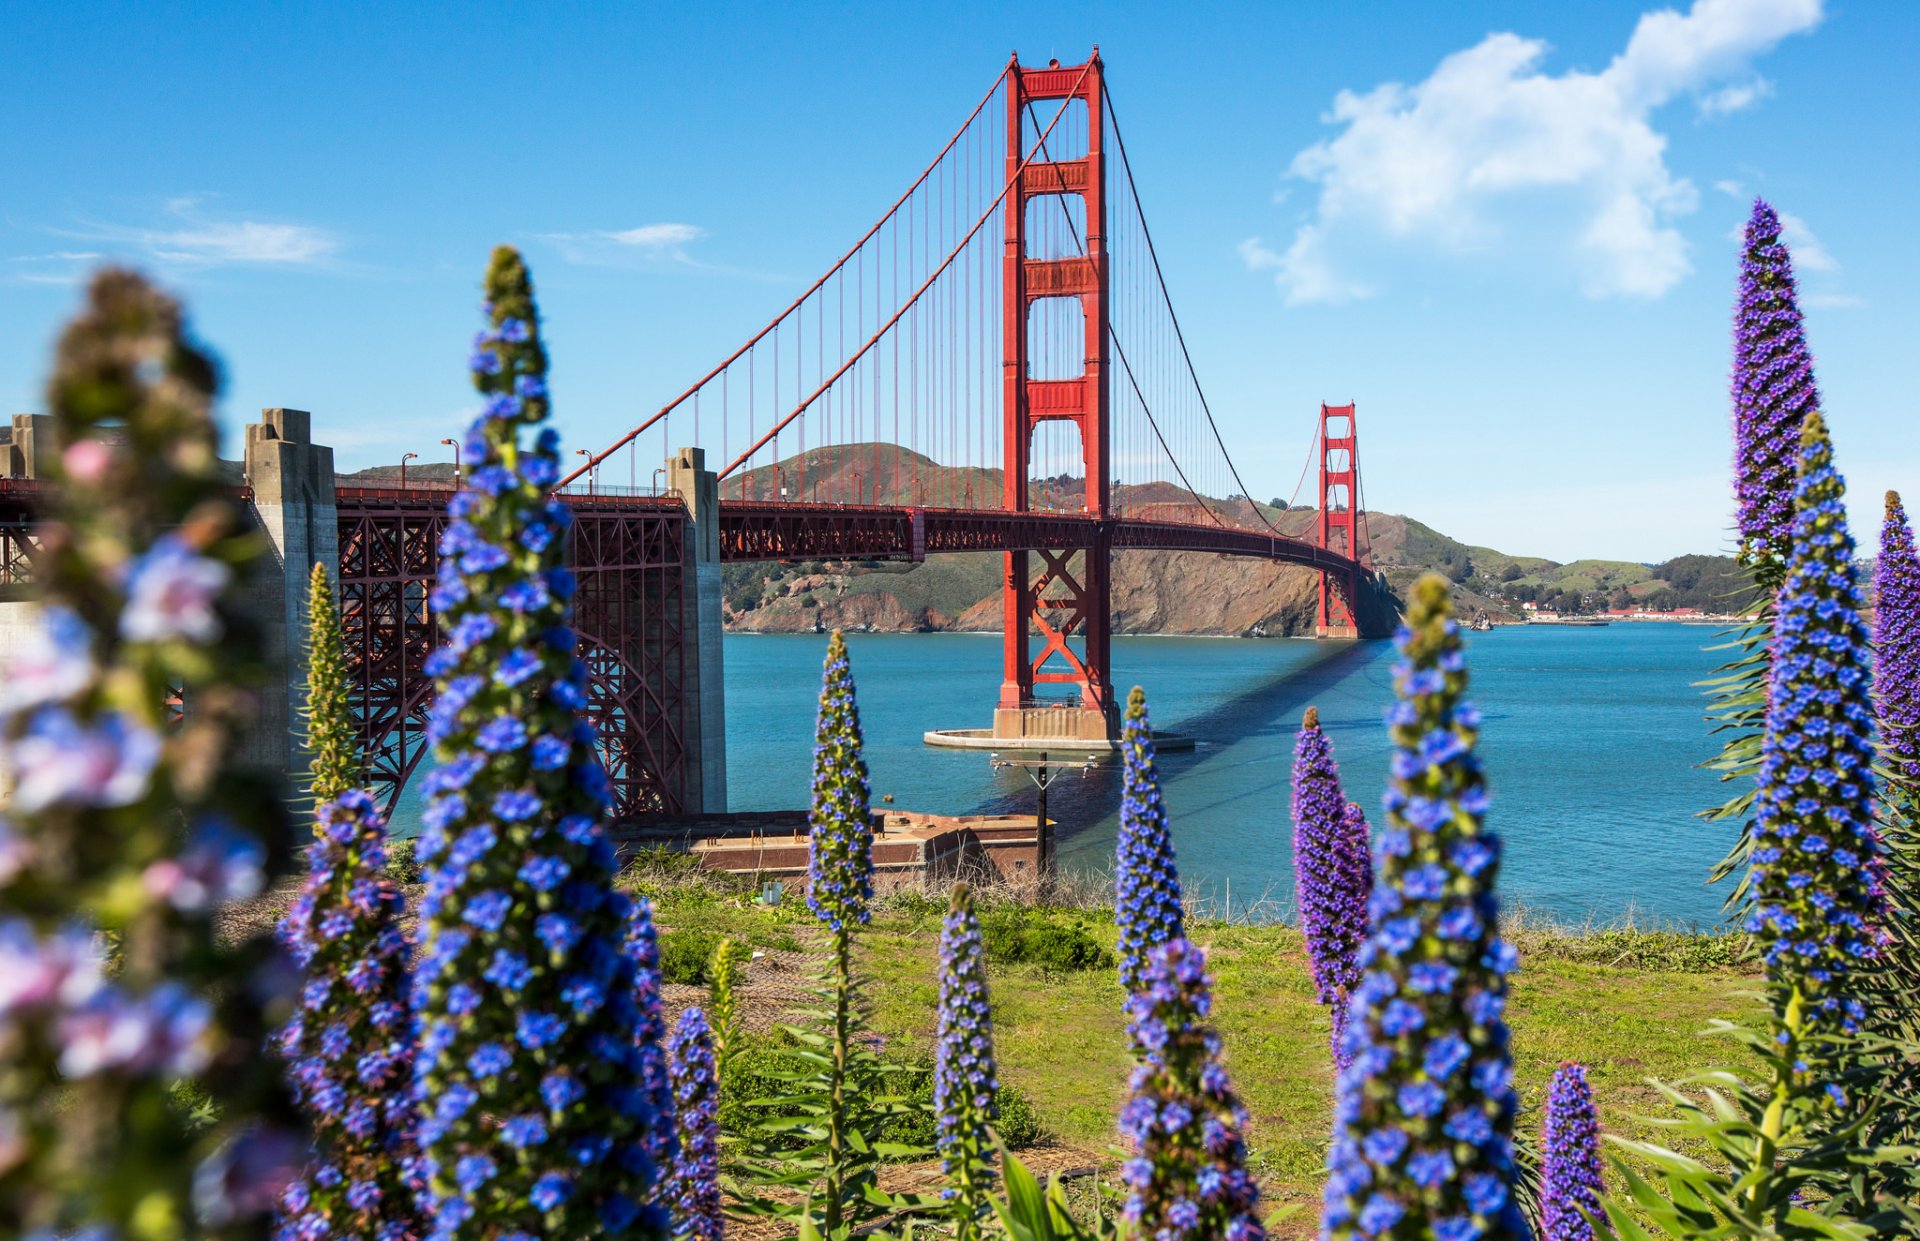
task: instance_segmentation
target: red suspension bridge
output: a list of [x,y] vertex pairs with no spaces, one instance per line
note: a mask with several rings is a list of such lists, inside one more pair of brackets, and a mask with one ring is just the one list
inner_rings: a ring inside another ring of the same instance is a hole
[[[1319,632],[1355,635],[1389,619],[1370,561],[1353,405],[1321,408],[1305,479],[1317,478],[1312,536],[1289,535],[1250,497],[1204,393],[1164,279],[1097,53],[1083,66],[1028,68],[1012,61],[918,179],[826,273],[719,365],[560,484],[574,515],[569,553],[580,584],[575,618],[590,676],[590,703],[621,817],[725,808],[717,561],[911,559],[946,551],[1003,556],[1004,673],[990,734],[994,742],[1107,743],[1116,725],[1111,665],[1111,563],[1116,550],[1161,549],[1267,558],[1317,571]],[[309,414],[272,409],[247,432],[246,488],[286,578],[275,616],[292,686],[303,685],[304,584],[312,563],[326,563],[338,580],[367,779],[391,806],[424,756],[434,685],[423,664],[442,639],[426,600],[445,523],[445,492],[333,477],[331,451],[312,443]],[[30,580],[52,420],[20,415],[0,451],[0,610]]]
[[723,560],[920,557],[931,551],[1003,553],[1005,661],[995,732],[1016,735],[1022,715],[1063,694],[1086,714],[1078,735],[1110,734],[1116,702],[1111,676],[1111,553],[1122,548],[1159,548],[1264,557],[1318,570],[1320,631],[1357,635],[1370,570],[1352,407],[1322,407],[1318,441],[1318,540],[1288,536],[1249,495],[1205,395],[1164,279],[1097,51],[1084,65],[1026,68],[1014,58],[910,188],[811,286],[717,366],[562,482],[571,491],[643,490],[680,444],[697,443],[719,462]]

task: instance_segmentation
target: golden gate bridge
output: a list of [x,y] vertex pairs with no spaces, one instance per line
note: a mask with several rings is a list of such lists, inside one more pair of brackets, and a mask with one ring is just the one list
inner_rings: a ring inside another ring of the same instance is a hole
[[[1084,65],[1025,67],[1015,56],[911,186],[827,271],[729,356],[558,484],[574,515],[570,554],[580,585],[575,618],[618,816],[703,809],[698,710],[704,643],[718,643],[719,614],[699,611],[695,561],[922,559],[930,553],[977,552],[1003,556],[1004,666],[991,735],[1017,739],[1038,717],[1080,739],[1111,738],[1117,725],[1111,669],[1111,565],[1115,551],[1150,548],[1265,558],[1318,572],[1317,632],[1354,636],[1383,609],[1361,606],[1372,577],[1353,406],[1321,406],[1309,470],[1317,477],[1313,537],[1285,533],[1251,497],[1208,402],[1169,294],[1097,50]],[[324,449],[337,532],[337,572],[368,780],[392,804],[423,755],[433,683],[421,666],[441,637],[425,598],[435,571],[446,492],[334,478]],[[28,578],[42,482],[0,478],[0,591]],[[296,451],[274,428],[307,423],[299,411],[269,411],[266,426],[249,429],[249,450]]]

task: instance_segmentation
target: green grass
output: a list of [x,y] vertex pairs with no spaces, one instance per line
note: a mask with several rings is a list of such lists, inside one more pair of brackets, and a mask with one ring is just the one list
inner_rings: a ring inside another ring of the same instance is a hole
[[[1513,936],[1523,955],[1510,1006],[1522,1130],[1536,1132],[1547,1079],[1564,1059],[1587,1065],[1608,1130],[1626,1137],[1653,1136],[1640,1116],[1662,1110],[1647,1077],[1676,1081],[1715,1064],[1741,1064],[1735,1048],[1699,1036],[1709,1018],[1755,1014],[1754,978],[1740,966],[1736,939],[1679,932],[1608,929],[1574,933],[1526,924]],[[1225,1041],[1228,1067],[1250,1113],[1250,1153],[1273,1207],[1294,1203],[1309,1207],[1282,1227],[1279,1235],[1309,1235],[1316,1211],[1331,1105],[1330,1018],[1314,1000],[1301,936],[1289,927],[1195,923],[1190,929],[1216,977],[1214,1015]],[[1017,963],[989,966],[1002,1079],[1029,1098],[1040,1125],[1056,1139],[1104,1151],[1111,1145],[1130,1060],[1118,986],[1111,972]],[[875,1029],[904,1057],[930,1057],[936,1006],[937,935],[944,902],[917,896],[884,903],[860,941]],[[660,888],[654,894],[662,924],[724,930],[755,943],[775,929],[811,942],[800,901],[772,910]],[[1110,916],[1096,911],[1042,911],[1029,917],[1084,925],[1109,949],[1114,939]]]

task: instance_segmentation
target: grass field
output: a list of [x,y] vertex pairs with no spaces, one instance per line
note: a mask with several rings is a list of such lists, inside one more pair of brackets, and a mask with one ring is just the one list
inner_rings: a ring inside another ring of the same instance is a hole
[[[1548,1077],[1564,1059],[1588,1065],[1607,1129],[1622,1135],[1647,1136],[1641,1115],[1661,1109],[1646,1077],[1676,1080],[1716,1063],[1738,1063],[1737,1050],[1698,1036],[1708,1018],[1753,1012],[1756,978],[1739,966],[1737,944],[1729,938],[1631,930],[1570,932],[1521,924],[1511,935],[1523,954],[1510,1008],[1522,1130],[1536,1132]],[[1251,1114],[1250,1149],[1270,1205],[1307,1207],[1279,1229],[1280,1235],[1311,1235],[1332,1106],[1328,1013],[1314,1002],[1301,936],[1289,927],[1197,922],[1190,936],[1205,948],[1216,980],[1214,1018],[1225,1040],[1228,1068]],[[1053,1138],[1099,1156],[1109,1150],[1130,1060],[1118,985],[1111,968],[1061,970],[1014,962],[991,967],[1001,1080],[1026,1092]],[[930,1056],[936,1008],[936,943],[943,902],[922,896],[885,900],[861,942],[874,1028],[896,1055]],[[697,877],[642,880],[667,935],[731,933],[767,952],[747,976],[749,1004],[780,1006],[792,993],[792,949],[809,947],[815,938],[796,884],[780,908],[761,907]],[[1105,911],[1051,909],[1026,915],[1042,925],[1081,925],[1110,948],[1114,929]],[[673,988],[682,1003],[698,998],[692,988]]]

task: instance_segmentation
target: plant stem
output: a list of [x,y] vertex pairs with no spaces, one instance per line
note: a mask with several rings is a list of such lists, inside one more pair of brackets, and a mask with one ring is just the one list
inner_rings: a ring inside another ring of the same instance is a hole
[[824,1223],[829,1237],[842,1224],[847,1150],[847,1083],[850,1055],[852,977],[851,972],[851,934],[844,926],[834,932],[834,1017],[833,1062],[830,1096],[828,1148],[825,1181],[826,1217]]
[[[1791,993],[1781,1027],[1788,1037],[1779,1066],[1775,1071],[1771,1097],[1763,1117],[1754,1152],[1754,1167],[1764,1174],[1771,1171],[1784,1125],[1785,1112],[1793,1092],[1793,1059],[1801,1032],[1803,1013],[1803,995],[1796,984]],[[1749,1190],[1749,1203],[1758,1205],[1765,1179],[1763,1174]]]

